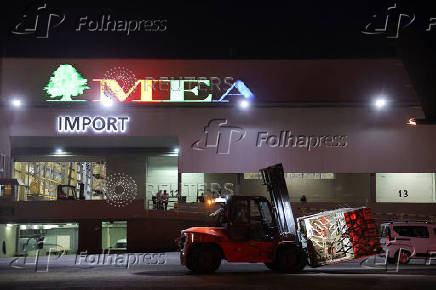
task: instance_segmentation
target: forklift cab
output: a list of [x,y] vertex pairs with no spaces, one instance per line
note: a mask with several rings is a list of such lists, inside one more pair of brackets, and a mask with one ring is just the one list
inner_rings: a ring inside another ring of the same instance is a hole
[[57,199],[60,200],[64,200],[68,199],[73,200],[79,199],[78,198],[76,190],[76,187],[68,185],[58,185],[57,190]]
[[260,241],[264,242],[268,241],[272,241],[278,236],[278,230],[271,211],[271,207],[267,199],[263,197],[245,196],[232,196],[226,203],[223,213],[224,216],[222,220],[223,222],[222,226],[226,227],[230,239],[234,241]]

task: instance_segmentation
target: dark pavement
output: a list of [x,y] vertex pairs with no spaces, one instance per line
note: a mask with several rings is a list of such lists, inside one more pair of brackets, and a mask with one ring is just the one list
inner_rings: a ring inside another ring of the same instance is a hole
[[102,254],[99,261],[97,256],[79,257],[71,256],[51,257],[47,267],[47,257],[40,258],[36,264],[34,259],[28,259],[24,264],[24,258],[17,259],[9,258],[0,259],[0,289],[6,289],[89,288],[102,288],[123,289],[138,288],[161,289],[272,289],[340,289],[348,290],[353,289],[436,289],[436,261],[431,261],[433,265],[427,265],[424,260],[414,260],[408,265],[402,265],[397,269],[396,265],[383,266],[383,258],[378,258],[375,265],[373,257],[363,260],[315,268],[307,267],[301,274],[281,274],[270,271],[262,264],[249,264],[243,263],[231,264],[224,262],[216,273],[208,275],[193,275],[184,267],[179,264],[178,253],[167,253],[159,255],[130,255],[130,264],[127,269],[125,256],[113,256],[112,260],[103,265]]

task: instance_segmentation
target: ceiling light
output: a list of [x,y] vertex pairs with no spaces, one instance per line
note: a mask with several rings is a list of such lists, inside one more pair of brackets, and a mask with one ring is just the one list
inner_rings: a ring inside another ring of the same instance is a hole
[[12,106],[15,107],[21,107],[22,103],[20,99],[13,99],[11,102]]
[[244,99],[245,100],[241,100],[239,103],[239,107],[242,109],[246,109],[250,106],[250,102],[249,101]]
[[65,153],[63,149],[62,148],[58,148],[55,150],[55,154],[64,154]]
[[113,104],[113,100],[110,98],[107,97],[105,98],[101,101],[103,105],[103,106],[107,107],[111,107]]
[[376,108],[379,109],[384,108],[387,104],[387,100],[384,98],[379,98],[375,100],[375,104],[374,102]]

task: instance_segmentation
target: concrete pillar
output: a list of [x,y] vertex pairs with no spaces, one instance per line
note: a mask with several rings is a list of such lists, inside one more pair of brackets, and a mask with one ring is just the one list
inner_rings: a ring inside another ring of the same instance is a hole
[[237,173],[236,177],[235,194],[236,195],[240,195],[241,193],[241,185],[243,178],[243,173]]
[[83,252],[92,253],[96,254],[101,253],[102,245],[102,237],[101,220],[81,220],[79,223],[79,230],[78,253]]
[[375,203],[376,201],[376,173],[371,173],[370,176],[370,197],[369,202],[371,203]]
[[0,224],[0,257],[11,257],[15,256],[16,252],[17,234],[17,233],[19,226],[15,225]]

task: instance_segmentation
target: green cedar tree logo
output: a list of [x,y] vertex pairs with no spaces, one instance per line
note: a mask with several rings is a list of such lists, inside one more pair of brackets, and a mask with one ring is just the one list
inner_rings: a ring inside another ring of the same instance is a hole
[[44,89],[51,98],[62,97],[59,99],[46,101],[59,101],[63,102],[82,101],[88,101],[86,100],[74,100],[70,97],[75,96],[82,95],[85,89],[90,89],[87,85],[87,80],[82,77],[72,65],[64,64],[59,66],[50,78],[49,82]]

